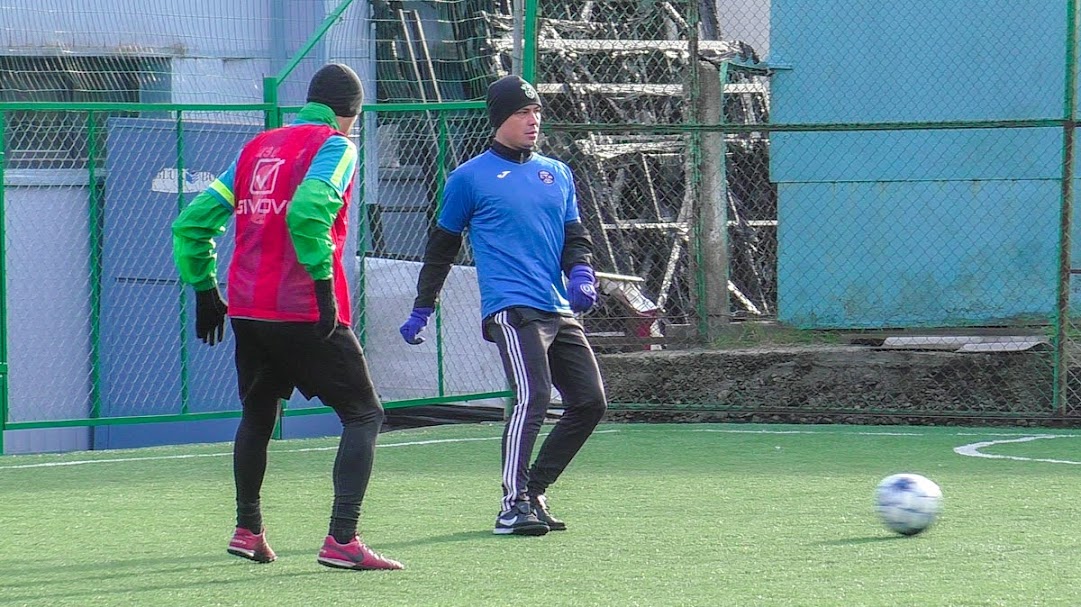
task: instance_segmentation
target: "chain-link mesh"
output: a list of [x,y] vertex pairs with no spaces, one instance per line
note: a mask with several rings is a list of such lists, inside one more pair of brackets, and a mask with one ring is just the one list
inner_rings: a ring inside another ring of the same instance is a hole
[[[0,35],[6,51],[0,59],[0,101],[147,102],[170,101],[170,91],[183,91],[184,98],[171,100],[197,103],[254,102],[262,99],[261,76],[270,71],[269,57],[264,53],[274,32],[288,31],[287,15],[269,15],[265,8],[248,2],[225,3],[168,1],[150,3],[127,0],[71,5],[60,1],[5,0],[0,6],[5,18],[0,25]],[[308,8],[322,7],[322,2],[311,0]],[[290,49],[281,49],[282,53],[297,51],[298,43]]]
[[[1068,16],[1031,1],[977,3],[765,0],[648,2],[486,1],[325,2],[215,5],[165,2],[148,7],[115,0],[108,10],[0,0],[7,53],[0,55],[0,165],[3,187],[9,422],[230,410],[237,407],[229,345],[210,350],[190,338],[192,303],[174,279],[167,229],[178,209],[231,161],[243,141],[302,101],[307,75],[325,59],[349,63],[362,75],[370,98],[354,137],[362,153],[353,221],[355,317],[382,397],[388,402],[480,396],[505,389],[495,349],[481,341],[474,269],[467,249],[452,272],[425,345],[406,348],[397,332],[411,305],[423,249],[448,172],[484,149],[491,134],[481,102],[489,82],[515,71],[534,79],[545,103],[541,152],[566,162],[574,172],[581,215],[594,240],[603,301],[584,321],[603,360],[612,402],[619,406],[710,408],[757,414],[929,417],[1072,419],[1078,399],[1071,306],[1075,216],[1063,117],[1076,81],[1067,47]],[[819,347],[760,357],[690,364],[676,356],[643,358],[637,350],[737,341],[752,332],[763,342]],[[274,87],[277,106],[260,111],[210,104],[262,102],[265,77],[291,60],[295,69]],[[74,110],[55,102],[130,104]],[[338,8],[338,19],[310,46],[309,39]]]
[[376,66],[378,101],[382,103],[404,102],[408,103],[482,99],[499,57],[493,53],[493,46],[510,39],[509,18],[493,11],[493,2],[478,0],[407,1],[398,2],[377,1],[372,3],[372,23],[375,34]]
[[[545,152],[567,161],[575,172],[582,213],[597,245],[605,302],[586,320],[597,345],[614,344],[618,349],[630,344],[679,340],[698,331],[697,323],[713,315],[773,318],[776,308],[776,200],[768,175],[768,139],[760,132],[693,134],[672,127],[700,124],[760,124],[768,121],[768,80],[753,47],[743,40],[725,37],[720,14],[688,2],[645,4],[628,2],[580,3],[547,1],[540,4],[537,45],[537,87],[545,96],[545,119],[550,122]],[[705,215],[716,219],[708,247],[728,250],[727,264],[703,259],[700,228]],[[728,275],[723,265],[731,266],[730,278],[707,281],[706,274]]]
[[[210,184],[246,138],[258,132],[258,128],[183,120],[182,112],[169,119],[126,116],[108,112],[60,112],[73,126],[64,136],[81,142],[85,154],[74,167],[4,168],[4,191],[10,422],[189,413],[236,408],[230,348],[209,349],[196,342],[190,328],[193,304],[190,294],[179,288],[171,256],[170,226],[179,209]],[[221,280],[232,244],[228,237],[221,240]],[[19,132],[7,132],[6,147],[18,143]]]
[[364,278],[364,338],[375,380],[385,399],[396,400],[441,397],[503,391],[506,387],[497,353],[481,336],[479,292],[467,242],[441,293],[439,308],[428,329],[429,339],[421,346],[405,346],[397,329],[412,308],[425,240],[434,223],[443,183],[452,168],[484,150],[488,139],[487,115],[480,111],[447,112],[375,112],[365,124],[374,124],[380,145],[369,149],[365,159],[370,165],[365,198],[367,238],[363,246]]
[[[90,332],[93,305],[90,267],[94,249],[91,226],[100,222],[99,209],[90,205],[87,194],[90,184],[88,173],[69,167],[51,169],[47,175],[39,176],[16,168],[4,172],[5,266],[8,393],[10,402],[19,404],[9,409],[9,420],[16,421],[85,417],[91,409]],[[89,138],[86,113],[60,117],[65,121],[64,138],[80,142],[84,149]]]
[[[699,367],[669,358],[614,357],[606,361],[616,404],[716,408],[810,416],[832,413],[895,415],[904,420],[925,417],[1052,417],[1054,360],[1047,352],[1056,313],[1062,142],[1053,124],[947,125],[948,121],[1033,121],[1058,115],[1063,69],[1061,15],[1042,14],[1007,32],[1002,25],[1015,6],[995,2],[973,15],[963,8],[924,2],[897,8],[870,2],[831,2],[820,6],[777,0],[770,3],[540,3],[537,75],[550,126],[547,149],[576,168],[584,214],[598,243],[602,268],[616,273],[648,302],[669,345],[681,324],[720,341],[746,331],[746,320],[770,320],[765,336],[802,341],[859,344],[899,350],[897,363],[865,368],[867,349],[839,349],[839,368],[823,350],[805,373],[792,374],[793,351],[757,372],[719,361]],[[619,334],[630,306],[613,298],[589,318],[601,334]],[[1003,45],[1025,48],[1039,40],[1057,40],[1008,70],[994,65]],[[1040,100],[1008,83],[1019,78],[1050,93]],[[734,393],[735,376],[776,388]],[[976,61],[950,61],[937,70],[927,67],[951,50]],[[908,359],[910,350],[950,352],[937,357]],[[1022,350],[1025,358],[998,358]]]

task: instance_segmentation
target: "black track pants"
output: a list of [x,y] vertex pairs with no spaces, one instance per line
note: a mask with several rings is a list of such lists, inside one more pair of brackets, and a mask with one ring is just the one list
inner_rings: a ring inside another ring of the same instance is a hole
[[[485,333],[498,346],[510,387],[515,394],[514,406],[504,430],[502,445],[502,509],[506,510],[523,495],[544,493],[548,486],[555,482],[584,444],[606,411],[606,400],[598,366],[581,324],[576,319],[523,307],[515,307],[500,311],[485,320]],[[534,446],[549,405],[553,386],[561,393],[564,413],[544,442],[533,466],[529,466]]]

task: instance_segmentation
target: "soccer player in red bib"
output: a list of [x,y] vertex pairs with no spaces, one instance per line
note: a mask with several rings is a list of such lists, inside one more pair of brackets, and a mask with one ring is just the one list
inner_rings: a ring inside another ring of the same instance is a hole
[[[404,568],[400,563],[372,551],[357,535],[359,514],[373,464],[376,439],[384,417],[360,344],[351,329],[351,305],[341,258],[346,247],[347,220],[358,149],[347,136],[357,119],[363,96],[359,77],[346,65],[327,64],[315,73],[309,84],[307,102],[291,125],[261,133],[244,146],[234,164],[183,210],[173,225],[174,257],[182,280],[196,291],[196,336],[211,347],[223,339],[227,314],[236,339],[235,359],[242,413],[233,446],[237,513],[236,528],[227,552],[258,562],[271,562],[277,557],[267,542],[259,498],[267,464],[267,447],[280,412],[280,399],[288,398],[296,387],[307,398],[317,397],[338,414],[343,427],[333,470],[334,495],[328,534],[316,560],[324,566],[356,570]],[[222,235],[230,218],[235,218],[236,246],[228,272],[227,305],[218,290],[214,238]]]

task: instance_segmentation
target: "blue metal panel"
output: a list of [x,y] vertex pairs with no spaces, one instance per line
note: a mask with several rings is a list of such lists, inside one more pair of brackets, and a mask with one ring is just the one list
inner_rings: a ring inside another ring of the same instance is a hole
[[[103,426],[95,429],[95,449],[121,449],[192,443],[206,443],[231,441],[234,437],[238,422],[237,418],[236,419],[212,420],[112,426]],[[226,447],[222,452],[229,452]]]
[[[181,291],[172,259],[170,227],[178,212],[177,191],[168,171],[177,169],[175,122],[141,119],[114,119],[109,125],[106,198],[103,240],[102,319],[102,417],[182,413],[183,409],[181,340],[186,340],[188,383],[190,390],[186,404],[191,412],[238,409],[231,339],[212,348],[196,340],[191,328],[195,308],[190,292],[186,292],[189,325],[179,326]],[[190,201],[208,180],[226,168],[245,141],[260,130],[257,126],[184,123],[185,200]],[[157,426],[120,426],[99,429],[95,435],[95,448],[183,442],[187,433],[169,424]],[[230,232],[219,240],[219,280],[224,280],[233,240]],[[213,423],[201,422],[198,428],[215,428]]]
[[786,203],[779,210],[779,319],[792,326],[811,328],[938,326],[989,324],[1025,319],[1045,319],[1054,312],[1058,246],[1059,184],[1053,181],[953,181],[945,182],[893,183],[780,184],[778,193]]
[[[154,191],[153,179],[176,164],[176,138],[174,122],[138,119],[118,119],[110,122],[102,292],[102,417],[182,413],[181,340],[185,340],[188,379],[187,412],[239,410],[231,331],[227,330],[225,343],[210,347],[196,340],[192,328],[194,304],[190,289],[181,290],[172,260],[170,227],[178,211],[177,193]],[[257,126],[184,123],[184,163],[191,191],[184,196],[189,202],[201,188],[197,181],[224,170],[247,140],[260,130]],[[94,448],[115,448],[232,439],[237,420],[208,420],[196,422],[99,427],[95,432]],[[327,409],[328,415],[300,416],[286,426],[291,437],[335,434],[341,431],[337,417]],[[233,247],[232,223],[218,243],[219,282],[224,282]],[[323,406],[319,401],[307,401],[296,391],[287,405],[292,408]],[[181,292],[187,300],[188,326],[178,324]],[[346,264],[347,281],[355,281],[356,264]],[[228,285],[222,284],[224,294],[228,297]],[[350,220],[355,224],[356,205]]]
[[189,379],[188,412],[200,412],[234,410],[239,409],[239,399],[234,361],[234,341],[231,329],[227,324],[225,341],[213,346],[208,346],[195,338],[193,326],[194,320],[194,297],[190,297],[189,326],[183,328],[183,334],[188,341],[187,350],[189,357]]
[[181,413],[180,369],[181,359],[180,344],[181,336],[177,322],[178,286],[169,284],[137,282],[118,282],[116,276],[103,277],[101,327],[101,368],[102,404],[100,413],[102,417]]
[[[290,416],[284,417],[281,423],[281,435],[282,439],[305,438],[328,436],[337,436],[341,434],[342,428],[339,418],[330,408],[322,407],[327,413],[316,415]],[[315,401],[308,406],[319,403]]]
[[47,429],[4,431],[4,442],[3,455],[55,452],[61,452],[80,451],[88,449],[90,444],[90,431],[86,428],[53,428]]
[[777,72],[772,81],[771,121],[783,123],[810,123],[1052,118],[1062,115],[1067,3],[1042,0],[912,0],[890,3],[879,0],[772,0],[770,63],[788,65],[791,69]]
[[[1044,320],[1054,311],[1060,202],[1061,132],[1056,129],[980,130],[775,133],[771,138],[771,178],[778,182],[778,308],[781,321],[802,327],[878,327],[994,324],[1035,317]],[[773,0],[770,63],[786,65],[772,79],[771,121],[809,124],[1034,119],[1062,116],[1066,19],[1064,2],[1051,7],[1044,0],[912,0],[903,4],[864,0]]]
[[160,241],[168,237],[168,226],[177,213],[177,195],[153,192],[155,178],[165,169],[176,169],[176,140],[172,122],[165,121],[136,126],[130,119],[114,119],[109,122],[106,193],[104,218],[103,271],[107,284],[121,280],[150,279],[174,281],[176,274],[169,249],[161,246]]
[[1060,179],[1062,174],[1062,130],[1058,128],[1027,128],[1017,129],[930,130],[854,132],[778,132],[771,135],[771,180],[780,183],[867,181],[982,180],[1025,180]]

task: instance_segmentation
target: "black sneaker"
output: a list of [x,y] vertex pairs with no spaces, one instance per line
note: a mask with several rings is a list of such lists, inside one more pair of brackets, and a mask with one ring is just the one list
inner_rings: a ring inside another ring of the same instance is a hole
[[545,495],[541,494],[531,496],[532,511],[535,517],[547,525],[551,531],[559,531],[566,530],[566,525],[563,521],[552,516],[549,511]]
[[535,516],[529,501],[522,500],[514,503],[511,509],[500,513],[497,517],[493,530],[493,534],[511,534],[533,536],[539,536],[548,533],[550,527]]

